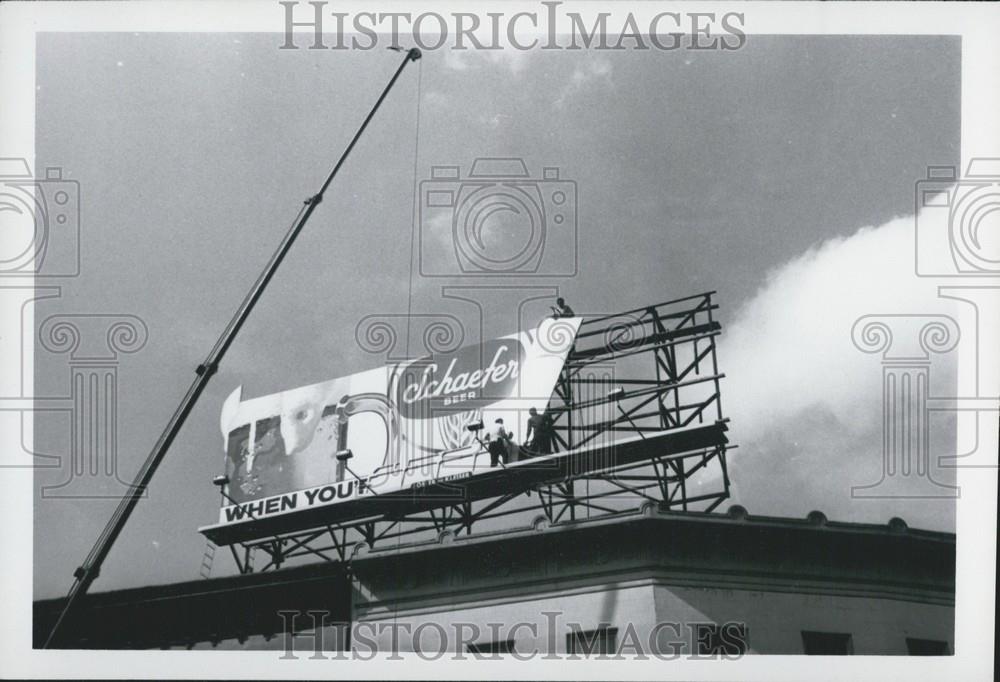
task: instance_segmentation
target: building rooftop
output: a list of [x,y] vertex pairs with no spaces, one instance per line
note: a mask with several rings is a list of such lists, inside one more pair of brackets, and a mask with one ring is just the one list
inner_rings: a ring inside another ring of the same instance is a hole
[[[366,585],[377,585],[382,604],[449,598],[461,603],[464,586],[469,594],[481,595],[491,590],[530,592],[552,588],[553,583],[600,579],[612,575],[652,575],[666,583],[720,585],[733,589],[829,592],[949,605],[954,600],[955,534],[909,528],[899,517],[884,524],[835,522],[816,510],[803,518],[756,516],[737,504],[724,513],[662,511],[653,503],[637,511],[587,520],[550,524],[543,516],[519,527],[459,537],[448,530],[427,541],[358,549],[350,563],[351,573]],[[264,572],[92,593],[85,598],[74,617],[77,646],[119,648],[165,646],[184,642],[213,641],[282,632],[278,610],[329,610],[331,620],[351,620],[353,587],[343,564],[322,562]],[[35,643],[42,638],[64,602],[63,598],[35,601]],[[442,565],[461,578],[443,590]]]

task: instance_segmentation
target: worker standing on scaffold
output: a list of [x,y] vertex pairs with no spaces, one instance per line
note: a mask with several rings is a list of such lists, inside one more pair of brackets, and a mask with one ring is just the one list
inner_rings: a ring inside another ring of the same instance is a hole
[[487,434],[487,447],[491,460],[491,468],[495,468],[502,457],[504,466],[508,461],[508,443],[512,436],[504,427],[504,423],[502,418],[497,418],[493,426]]
[[552,450],[553,428],[552,418],[546,413],[540,415],[535,407],[531,407],[529,411],[524,448],[532,455],[540,455],[551,454]]

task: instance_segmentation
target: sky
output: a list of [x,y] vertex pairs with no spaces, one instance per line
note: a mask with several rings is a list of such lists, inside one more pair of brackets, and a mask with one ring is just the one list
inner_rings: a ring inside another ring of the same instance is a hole
[[[428,52],[406,71],[355,149],[205,392],[103,568],[97,590],[196,578],[205,544],[195,529],[215,521],[219,499],[210,481],[224,463],[217,418],[224,398],[239,384],[248,398],[379,366],[385,358],[358,345],[355,328],[369,314],[453,314],[465,323],[469,339],[511,332],[510,302],[530,290],[559,291],[580,314],[613,312],[714,289],[720,304],[723,406],[731,423],[733,499],[754,513],[799,516],[818,508],[835,520],[883,522],[896,515],[924,529],[953,530],[954,506],[945,500],[852,500],[849,488],[877,481],[881,463],[881,366],[851,345],[851,325],[864,313],[946,311],[932,290],[912,276],[914,185],[930,165],[957,164],[959,152],[959,43],[948,37],[751,37],[733,52]],[[314,193],[400,61],[396,52],[282,51],[276,34],[40,34],[37,48],[36,165],[58,166],[81,187],[81,275],[62,282],[62,296],[37,303],[36,320],[60,313],[130,314],[144,320],[150,336],[143,349],[120,359],[118,386],[118,471],[130,480],[224,326],[306,197]],[[459,166],[464,177],[478,157],[522,157],[534,179],[550,166],[576,195],[575,229],[560,233],[536,272],[503,280],[504,292],[482,295],[481,310],[443,294],[442,286],[482,286],[477,277],[432,278],[418,255],[442,248],[439,225],[415,208],[415,194],[435,165]],[[67,478],[66,468],[36,471],[35,597],[61,595],[113,509],[114,500],[44,498],[40,491]],[[68,393],[67,357],[37,350],[35,395]],[[36,450],[66,454],[70,428],[62,415],[36,415]],[[932,423],[934,452],[953,450],[954,426]],[[932,388],[946,393],[952,370],[946,355],[933,368]],[[107,476],[82,482],[89,495],[122,492]],[[234,570],[220,554],[216,574]]]

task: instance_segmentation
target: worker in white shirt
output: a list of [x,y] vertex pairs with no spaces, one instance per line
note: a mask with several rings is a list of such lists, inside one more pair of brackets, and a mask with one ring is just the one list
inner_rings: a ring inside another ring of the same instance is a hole
[[502,457],[505,465],[508,461],[508,447],[512,434],[505,429],[503,419],[497,418],[487,434],[487,447],[491,460],[491,468],[495,468]]

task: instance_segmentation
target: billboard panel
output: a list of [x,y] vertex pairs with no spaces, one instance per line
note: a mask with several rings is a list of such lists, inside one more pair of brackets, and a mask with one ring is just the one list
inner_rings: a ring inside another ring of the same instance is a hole
[[[299,511],[428,484],[435,481],[474,476],[490,468],[490,459],[478,439],[484,433],[471,431],[466,427],[481,420],[488,431],[501,418],[514,443],[523,443],[529,407],[544,412],[581,323],[577,317],[545,320],[537,328],[451,351],[244,401],[241,386],[230,395],[223,407],[220,425],[225,443],[229,498],[220,511],[220,525]],[[353,456],[344,461],[337,453],[350,448]]]

